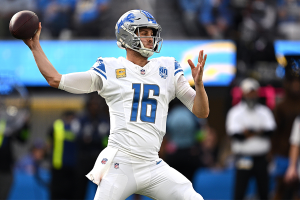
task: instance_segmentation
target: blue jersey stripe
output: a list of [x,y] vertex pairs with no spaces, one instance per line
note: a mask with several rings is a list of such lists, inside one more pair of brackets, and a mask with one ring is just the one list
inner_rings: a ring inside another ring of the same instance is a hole
[[106,75],[96,68],[93,68],[93,70],[99,73],[107,80],[107,79]]
[[178,72],[183,72],[183,70],[181,69],[177,71],[174,73],[174,77]]
[[99,59],[98,58],[97,63],[99,63],[99,64],[96,68],[100,69],[101,70],[106,73],[105,67],[105,63],[104,65],[103,60]]

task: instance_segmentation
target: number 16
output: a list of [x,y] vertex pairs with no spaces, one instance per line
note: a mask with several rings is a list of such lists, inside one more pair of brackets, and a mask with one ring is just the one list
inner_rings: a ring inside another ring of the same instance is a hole
[[[142,102],[141,109],[140,113],[141,111],[140,117],[141,121],[146,122],[155,123],[157,106],[157,100],[152,98],[149,98],[149,91],[153,89],[153,96],[159,96],[159,86],[157,85],[144,84],[142,99],[141,104]],[[132,84],[132,88],[134,91],[132,106],[131,113],[130,121],[137,121],[138,110],[139,106],[141,89],[141,84]],[[151,105],[151,109],[150,116],[147,116],[147,105]]]

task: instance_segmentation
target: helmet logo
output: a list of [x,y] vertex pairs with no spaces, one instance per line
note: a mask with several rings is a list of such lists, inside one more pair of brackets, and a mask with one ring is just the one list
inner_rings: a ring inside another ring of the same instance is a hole
[[119,29],[120,29],[122,25],[124,25],[125,22],[134,22],[135,15],[133,13],[129,13],[128,15],[117,24],[118,29],[118,33],[119,33]]
[[147,18],[149,23],[150,22],[156,24],[157,24],[156,20],[154,18],[149,12],[142,10],[141,11]]

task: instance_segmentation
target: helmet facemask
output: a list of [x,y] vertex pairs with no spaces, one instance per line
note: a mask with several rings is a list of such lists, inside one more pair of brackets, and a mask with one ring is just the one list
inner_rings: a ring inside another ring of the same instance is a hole
[[[138,52],[143,56],[145,57],[149,57],[153,55],[154,51],[156,53],[159,53],[161,49],[163,41],[163,40],[160,36],[160,31],[161,33],[160,27],[156,28],[139,25],[134,28],[134,36],[132,44],[132,49]],[[151,36],[141,36],[140,33],[140,28],[151,28],[153,31],[153,35]],[[153,44],[152,43],[153,48],[151,49],[145,47],[141,39],[143,38],[152,38]],[[138,33],[135,33],[136,32]]]

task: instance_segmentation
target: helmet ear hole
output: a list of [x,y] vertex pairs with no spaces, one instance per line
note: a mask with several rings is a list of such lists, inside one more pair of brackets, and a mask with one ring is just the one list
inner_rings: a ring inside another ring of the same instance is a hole
[[121,42],[117,41],[117,46],[122,49],[125,49],[125,47],[122,43],[121,45]]

